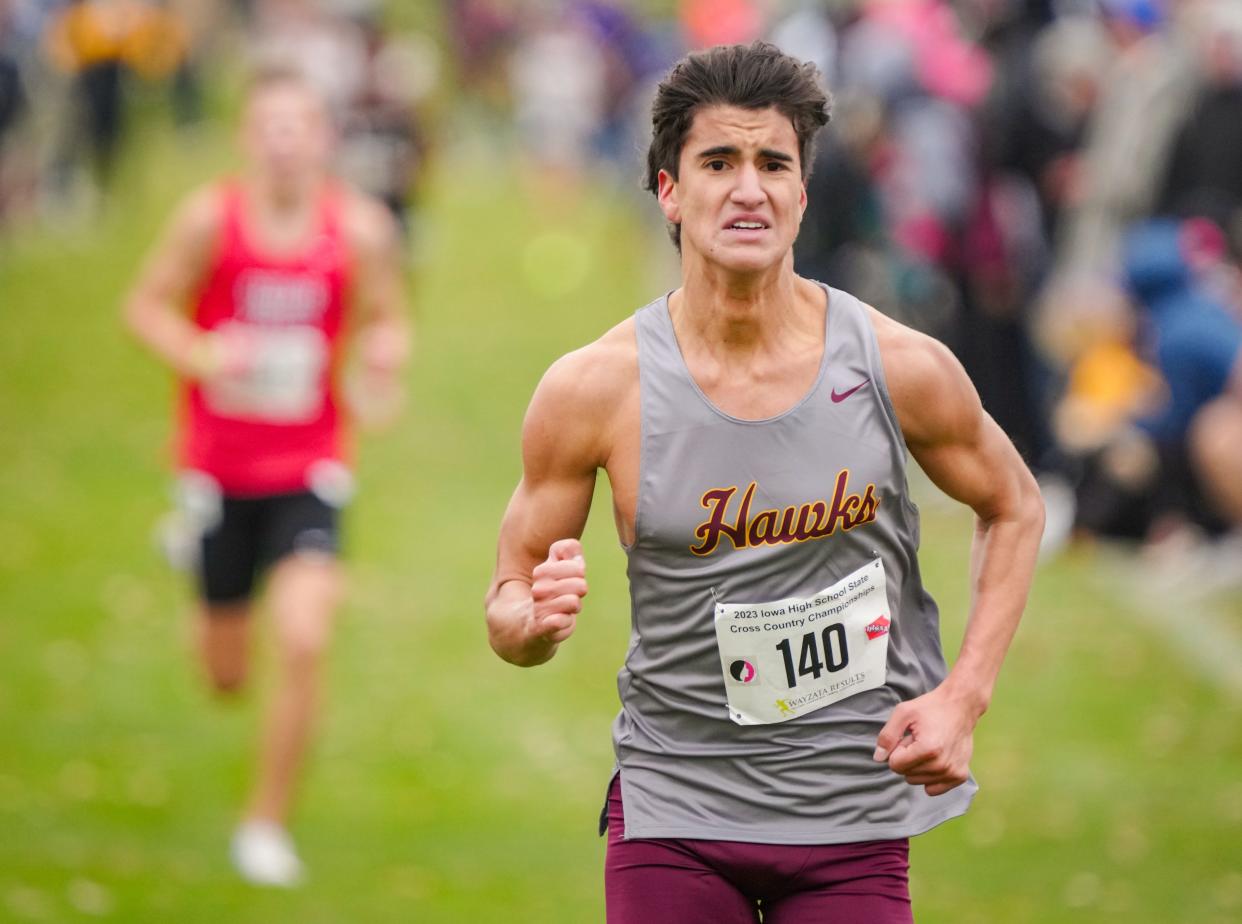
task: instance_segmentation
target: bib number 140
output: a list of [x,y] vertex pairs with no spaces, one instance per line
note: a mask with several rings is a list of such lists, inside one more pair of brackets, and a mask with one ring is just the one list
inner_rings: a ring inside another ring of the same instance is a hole
[[850,662],[844,624],[837,623],[824,628],[821,633],[807,632],[802,637],[796,673],[791,641],[788,637],[774,647],[782,653],[788,687],[792,689],[796,687],[799,677],[810,676],[817,680],[825,670],[832,673],[842,670]]

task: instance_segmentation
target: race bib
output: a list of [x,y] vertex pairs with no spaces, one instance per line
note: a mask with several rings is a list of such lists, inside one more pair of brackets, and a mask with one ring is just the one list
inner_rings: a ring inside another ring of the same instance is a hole
[[883,564],[878,558],[819,593],[805,598],[790,598],[768,603],[716,604],[715,627],[730,717],[738,725],[774,724],[792,719],[885,683],[890,622]]
[[322,378],[328,359],[327,341],[322,331],[312,326],[265,327],[238,324],[250,342],[249,362],[243,372],[208,382],[203,390],[206,403],[215,412],[223,416],[282,424],[306,422],[315,418],[321,410],[323,398]]

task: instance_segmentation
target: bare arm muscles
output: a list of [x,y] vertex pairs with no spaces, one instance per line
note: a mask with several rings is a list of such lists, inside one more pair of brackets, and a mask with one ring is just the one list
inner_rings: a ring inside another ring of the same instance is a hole
[[894,401],[910,451],[929,478],[945,493],[972,508],[977,516],[971,558],[972,603],[965,636],[949,682],[971,699],[979,714],[986,709],[1003,659],[1023,611],[1032,580],[1043,524],[1043,506],[1034,478],[1006,435],[982,408],[977,395],[961,366],[943,345],[935,343],[905,366],[916,373],[902,377]]
[[123,316],[127,325],[139,340],[176,372],[184,376],[198,378],[207,373],[212,361],[204,334],[186,315],[187,302],[200,283],[218,240],[221,217],[220,197],[214,188],[206,188],[191,195],[177,210],[164,233],[148,256],[123,306]]
[[[945,731],[946,738],[968,736],[978,719],[988,707],[999,670],[1025,606],[1034,571],[1043,524],[1043,508],[1036,482],[1008,438],[985,412],[963,368],[943,345],[885,319],[876,320],[891,397],[910,452],[936,486],[974,510],[977,518],[971,558],[972,599],[965,634],[957,660],[944,683],[933,694],[950,705],[956,727]],[[901,758],[895,752],[889,762],[911,782],[927,785],[930,794],[943,792],[965,780],[970,748],[968,741],[953,755],[928,758],[921,749],[909,747]],[[900,707],[881,736],[880,751],[892,752],[910,728]],[[952,741],[932,742],[952,752]]]
[[501,524],[495,573],[485,600],[489,640],[497,655],[512,663],[528,667],[548,661],[573,630],[587,589],[585,566],[578,540],[587,521],[598,469],[606,463],[609,452],[609,422],[625,388],[626,377],[616,361],[625,362],[625,350],[614,343],[599,342],[562,358],[549,369],[536,391],[525,418],[522,437],[523,475],[508,505]]

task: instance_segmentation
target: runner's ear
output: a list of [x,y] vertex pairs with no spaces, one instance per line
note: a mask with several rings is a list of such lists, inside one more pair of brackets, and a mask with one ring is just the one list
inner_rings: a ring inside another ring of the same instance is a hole
[[677,200],[677,185],[676,181],[667,170],[661,169],[658,175],[658,181],[657,198],[660,206],[667,220],[675,224],[681,221],[679,204]]

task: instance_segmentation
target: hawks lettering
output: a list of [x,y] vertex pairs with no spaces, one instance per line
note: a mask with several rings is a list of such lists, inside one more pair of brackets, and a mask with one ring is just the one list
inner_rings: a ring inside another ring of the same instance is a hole
[[690,547],[691,553],[701,557],[712,554],[726,538],[735,549],[800,542],[830,536],[839,529],[846,531],[875,520],[880,500],[873,484],[868,484],[862,494],[848,491],[849,470],[844,468],[837,475],[831,499],[751,512],[758,483],[751,481],[743,492],[734,512],[730,514],[732,502],[738,491],[738,486],[710,489],[702,495],[700,503],[708,512],[708,518],[695,528],[694,535],[700,542]]

